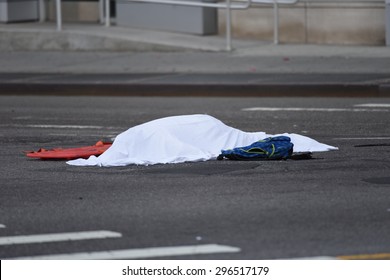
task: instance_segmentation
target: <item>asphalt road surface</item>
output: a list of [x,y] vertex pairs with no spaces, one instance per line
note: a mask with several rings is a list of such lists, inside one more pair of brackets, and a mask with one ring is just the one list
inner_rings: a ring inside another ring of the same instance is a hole
[[[236,259],[335,258],[390,258],[390,99],[325,98],[173,98],[0,96],[0,137],[1,141],[0,194],[0,258],[73,258]],[[100,140],[109,140],[129,127],[160,117],[193,113],[206,113],[218,118],[227,124],[246,131],[264,131],[268,133],[294,132],[306,135],[324,143],[339,147],[339,151],[316,153],[311,160],[263,161],[259,162],[217,161],[165,165],[116,167],[110,168],[69,166],[63,161],[42,161],[25,157],[23,151],[44,148],[89,146]]]

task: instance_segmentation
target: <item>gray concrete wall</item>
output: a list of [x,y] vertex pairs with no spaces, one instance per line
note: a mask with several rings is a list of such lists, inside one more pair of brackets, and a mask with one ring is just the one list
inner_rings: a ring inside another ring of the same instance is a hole
[[[326,44],[379,45],[384,45],[385,39],[385,16],[384,1],[371,0],[361,1],[345,1],[307,0],[293,6],[282,6],[280,9],[280,30],[279,28],[280,40],[283,43],[303,43]],[[273,9],[269,6],[263,6],[259,5],[257,8],[243,11],[233,11],[233,36],[241,38],[256,38],[262,40],[272,40],[273,36]],[[219,10],[219,29],[221,33],[225,33],[225,10]]]
[[[65,21],[73,21],[78,22],[76,21],[89,22],[99,22],[99,6],[98,2],[88,1],[70,1],[62,0],[62,19]],[[55,0],[49,0],[48,5],[48,20],[55,20]]]
[[38,0],[24,0],[16,1],[4,0],[0,0],[0,22],[15,22],[34,21],[38,20]]
[[[295,6],[281,6],[280,11],[280,27],[279,31],[281,43],[339,44],[354,45],[385,45],[385,0],[302,0]],[[273,40],[273,11],[271,6],[258,5],[248,10],[236,10],[232,12],[233,28],[233,37],[263,40]],[[71,2],[63,1],[63,21],[82,21],[99,22],[98,2]],[[225,35],[225,10],[220,9],[218,13],[218,31],[220,35]],[[55,20],[54,1],[50,0],[49,15],[50,20]]]
[[116,0],[116,24],[119,26],[125,26],[158,30],[188,33],[202,35],[212,35],[218,33],[217,22],[217,11],[214,9],[199,7],[192,7],[175,5],[171,5],[148,3],[130,3],[127,1]]

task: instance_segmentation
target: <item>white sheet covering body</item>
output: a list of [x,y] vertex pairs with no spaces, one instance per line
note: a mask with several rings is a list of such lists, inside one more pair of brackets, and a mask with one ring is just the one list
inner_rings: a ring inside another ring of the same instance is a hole
[[[133,127],[118,135],[110,148],[98,157],[92,156],[87,159],[77,159],[66,162],[71,165],[82,166],[124,166],[132,164],[141,165],[146,165],[189,162],[203,161],[214,159],[220,154],[221,150],[231,149],[237,147],[249,145],[256,141],[275,135],[270,135],[263,132],[245,132],[228,126],[219,120],[208,115],[196,114],[198,115],[188,115],[168,117],[155,120]],[[285,135],[289,137],[294,145],[294,152],[320,152],[334,150],[338,148],[320,143],[315,140],[301,135],[284,133],[279,135]]]

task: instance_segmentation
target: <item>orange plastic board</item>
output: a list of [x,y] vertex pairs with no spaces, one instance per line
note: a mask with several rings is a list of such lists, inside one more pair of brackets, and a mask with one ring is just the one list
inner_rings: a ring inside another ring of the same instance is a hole
[[31,158],[46,159],[62,159],[67,160],[81,158],[88,158],[93,155],[97,156],[101,154],[107,150],[113,143],[105,143],[99,140],[95,145],[91,146],[80,147],[74,148],[57,148],[48,150],[44,149],[41,149],[37,151],[27,152],[26,156]]

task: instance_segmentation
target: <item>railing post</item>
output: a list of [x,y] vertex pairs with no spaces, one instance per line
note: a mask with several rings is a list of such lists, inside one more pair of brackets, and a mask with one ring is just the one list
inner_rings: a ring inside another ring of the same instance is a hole
[[46,19],[46,0],[39,0],[39,20],[40,22],[44,22]]
[[232,50],[232,46],[231,39],[232,41],[231,34],[231,0],[227,0],[226,3],[227,4],[226,9],[226,49],[227,51],[231,51]]
[[273,8],[274,12],[274,43],[275,45],[279,44],[279,13],[277,0],[274,0]]
[[62,17],[61,4],[61,0],[56,0],[56,14],[57,26],[57,30],[60,31],[62,30]]
[[105,19],[105,23],[106,27],[109,27],[110,25],[110,0],[105,0],[105,15],[106,15]]
[[385,30],[386,34],[385,38],[386,42],[386,46],[390,46],[390,0],[386,0],[385,3]]
[[103,0],[99,0],[99,20],[101,24],[105,23],[104,10],[105,1]]

